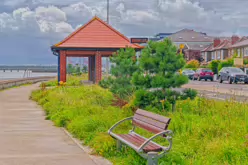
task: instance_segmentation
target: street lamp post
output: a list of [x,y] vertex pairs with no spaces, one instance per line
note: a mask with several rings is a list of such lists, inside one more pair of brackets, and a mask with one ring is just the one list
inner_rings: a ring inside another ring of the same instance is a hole
[[[106,71],[108,77],[109,75],[109,57],[106,57]],[[109,0],[107,0],[107,22],[109,25]]]

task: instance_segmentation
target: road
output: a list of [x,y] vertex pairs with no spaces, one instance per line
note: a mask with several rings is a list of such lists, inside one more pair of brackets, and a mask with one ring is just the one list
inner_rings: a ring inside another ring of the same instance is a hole
[[248,102],[248,85],[246,84],[229,84],[226,82],[221,83],[217,82],[205,81],[190,81],[189,83],[183,86],[183,88],[189,88],[196,89],[199,93],[201,95],[210,98],[222,100],[231,99],[231,98],[241,102]]

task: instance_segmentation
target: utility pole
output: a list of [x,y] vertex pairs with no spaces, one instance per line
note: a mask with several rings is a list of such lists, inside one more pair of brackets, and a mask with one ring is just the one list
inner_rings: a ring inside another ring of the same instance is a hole
[[[110,60],[109,62],[109,57],[106,57],[106,72],[108,77],[109,75],[109,66]],[[109,0],[107,0],[107,24],[109,24]]]
[[107,0],[107,22],[109,25],[109,0]]

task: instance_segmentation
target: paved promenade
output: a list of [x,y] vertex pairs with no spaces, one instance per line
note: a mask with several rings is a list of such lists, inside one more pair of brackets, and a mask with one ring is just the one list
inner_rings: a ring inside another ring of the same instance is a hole
[[30,92],[38,86],[36,85],[32,85],[30,86],[25,86],[11,89],[0,92],[0,165],[95,165],[94,161],[81,149],[77,146],[61,128],[54,127],[52,121],[47,121],[41,108],[34,102],[29,100]]

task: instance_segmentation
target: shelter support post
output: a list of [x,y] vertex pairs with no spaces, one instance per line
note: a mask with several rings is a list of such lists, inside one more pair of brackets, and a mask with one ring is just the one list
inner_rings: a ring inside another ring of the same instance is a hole
[[91,81],[92,80],[91,75],[92,77],[91,73],[92,69],[92,61],[91,63],[92,59],[90,55],[88,58],[88,80]]
[[60,61],[60,76],[59,80],[63,82],[66,82],[66,52],[64,51],[60,51],[60,59],[59,57]]
[[58,55],[58,69],[57,70],[58,74],[57,79],[58,77],[58,84],[60,81],[60,52]]
[[101,81],[102,77],[102,56],[100,52],[97,52],[95,58],[95,65],[96,69],[94,70],[96,71],[95,74],[95,83],[99,83]]

